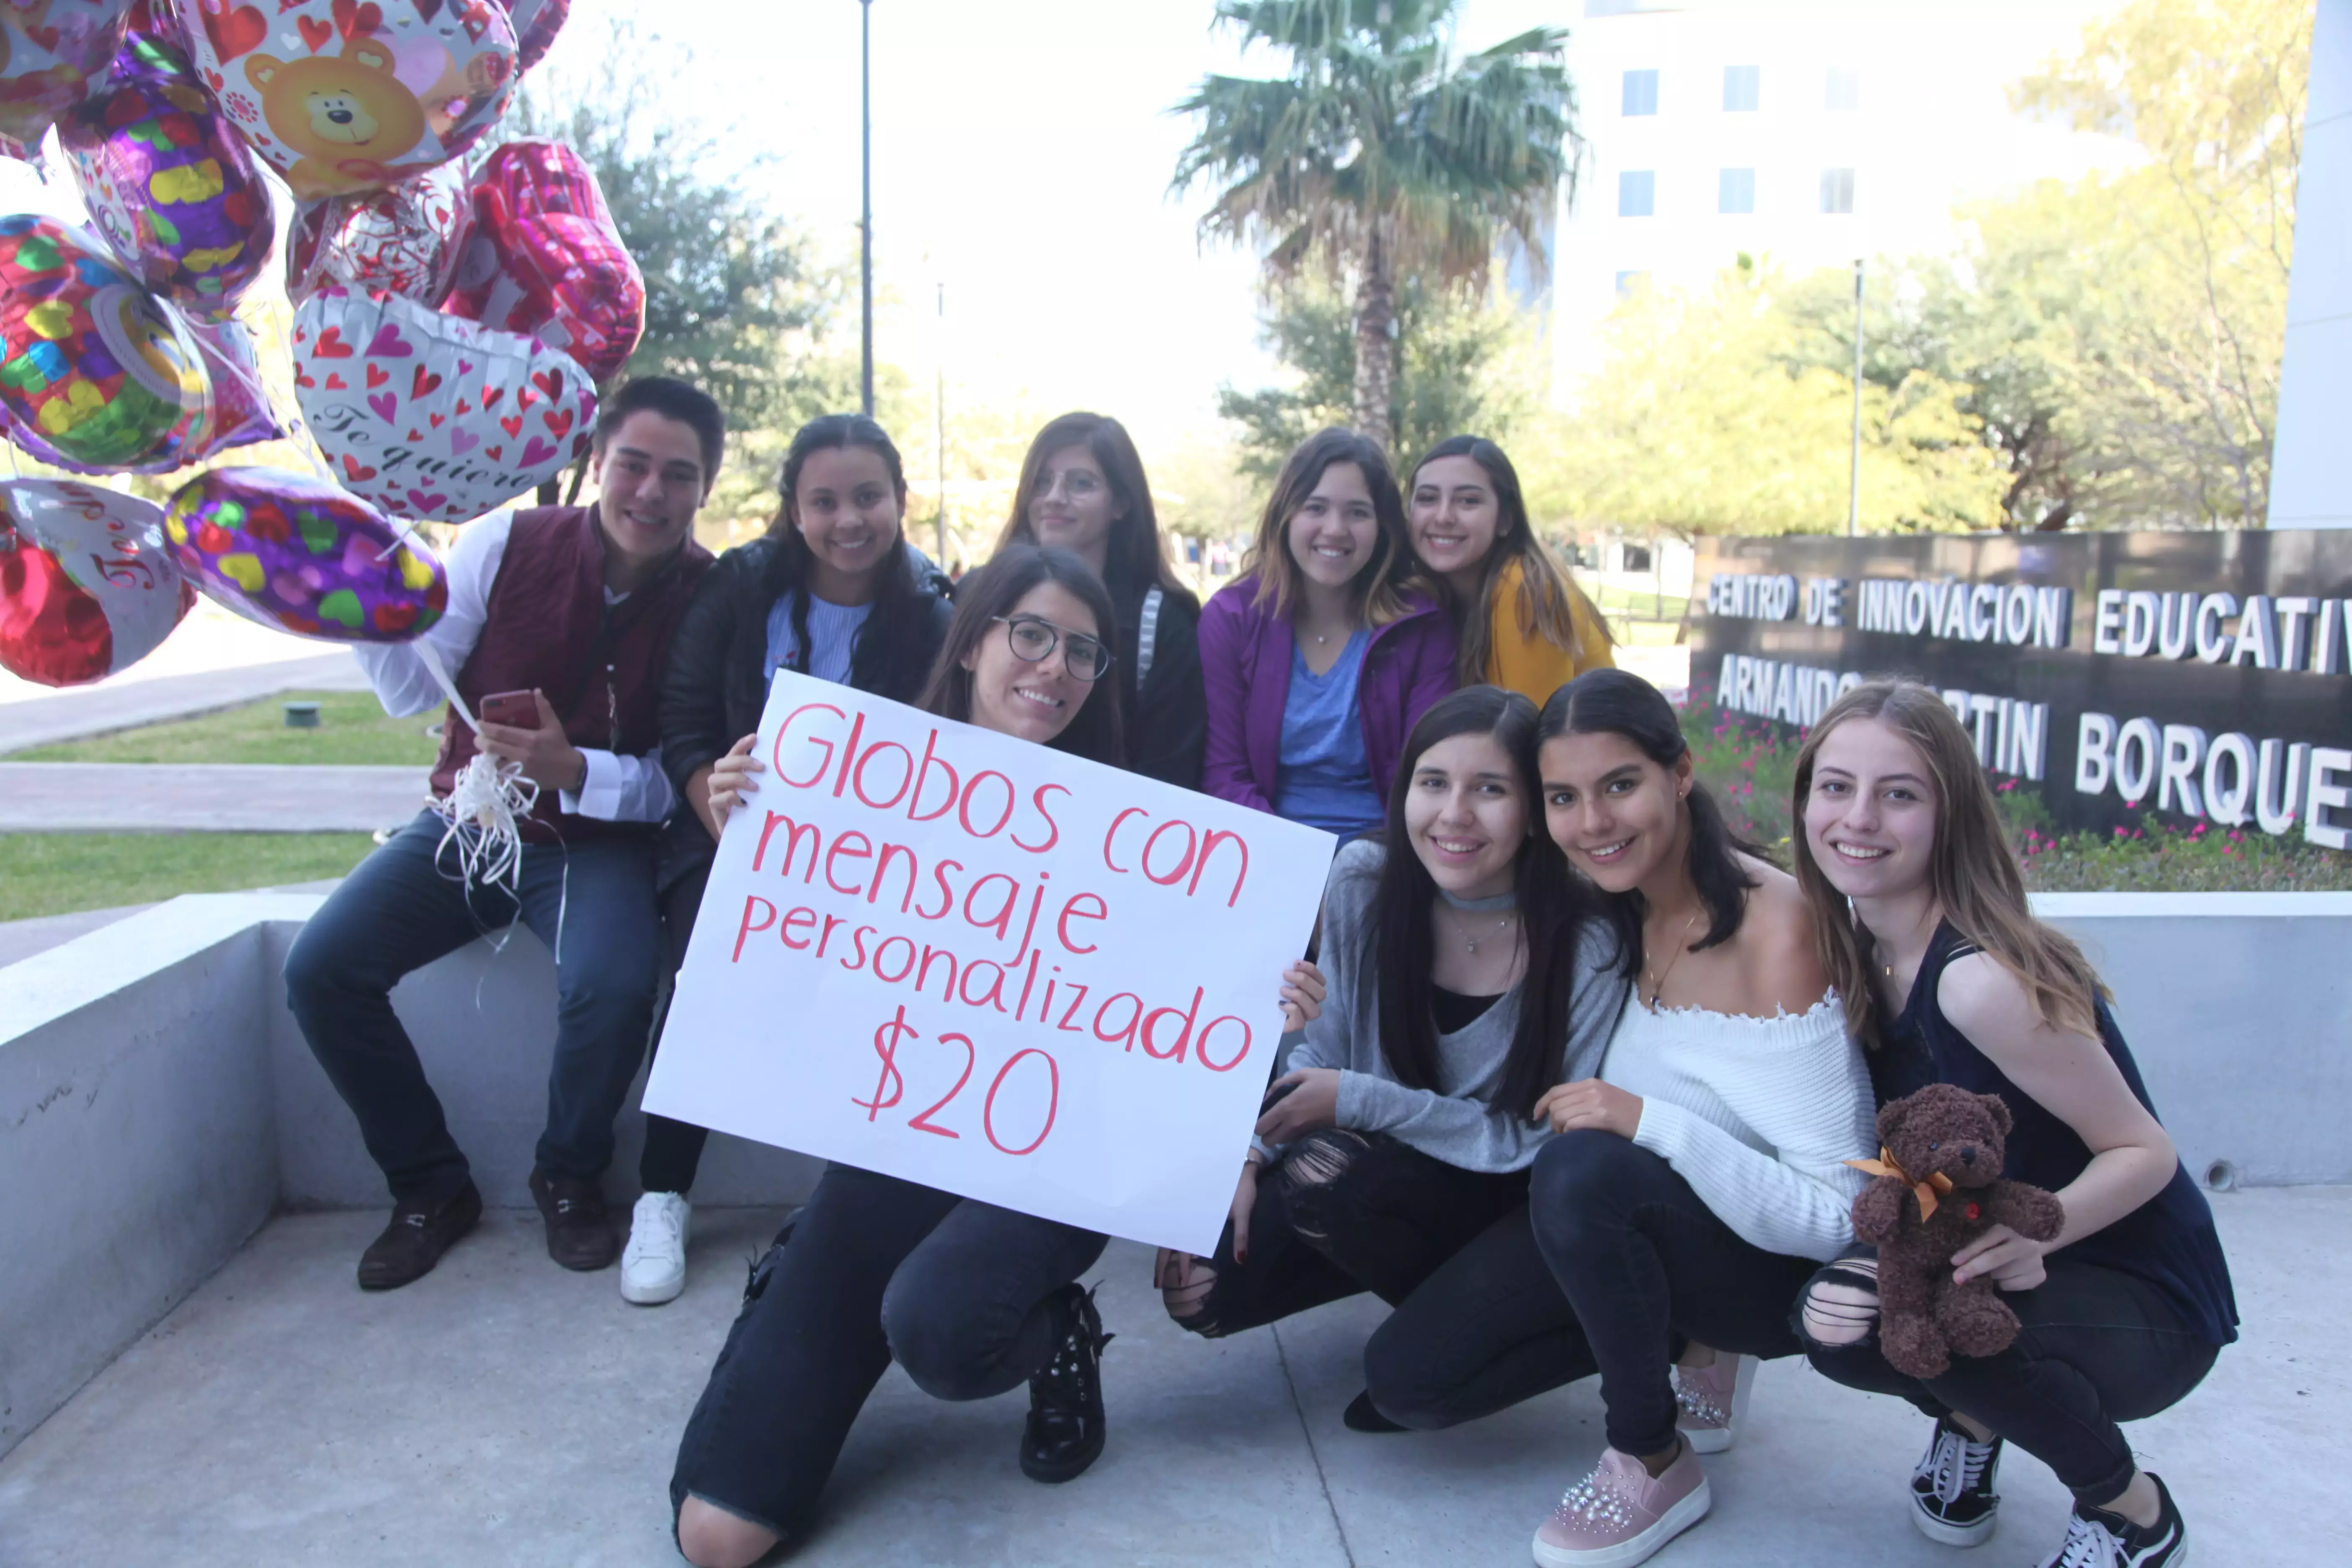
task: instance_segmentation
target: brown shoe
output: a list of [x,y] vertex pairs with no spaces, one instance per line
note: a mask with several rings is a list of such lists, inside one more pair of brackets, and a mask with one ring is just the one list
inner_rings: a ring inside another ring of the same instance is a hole
[[364,1251],[357,1269],[357,1282],[363,1290],[387,1290],[405,1286],[431,1272],[447,1248],[477,1226],[483,1208],[478,1190],[469,1180],[457,1194],[437,1202],[404,1201],[397,1205],[387,1226]]
[[562,1267],[577,1271],[597,1271],[612,1265],[619,1256],[622,1244],[612,1225],[598,1182],[587,1179],[552,1176],[534,1167],[528,1184],[545,1222],[549,1256]]

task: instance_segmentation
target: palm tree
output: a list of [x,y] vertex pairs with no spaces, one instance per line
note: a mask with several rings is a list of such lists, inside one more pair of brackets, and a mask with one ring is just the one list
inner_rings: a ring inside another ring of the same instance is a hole
[[1199,226],[1202,237],[1265,244],[1268,276],[1284,279],[1312,261],[1355,279],[1354,425],[1384,446],[1391,439],[1397,277],[1417,273],[1441,282],[1482,283],[1502,237],[1516,238],[1538,277],[1549,270],[1544,241],[1563,184],[1571,191],[1581,142],[1574,126],[1575,96],[1562,63],[1565,28],[1538,27],[1457,61],[1445,36],[1460,0],[1219,0],[1215,22],[1289,56],[1288,74],[1271,80],[1210,75],[1174,111],[1199,117],[1195,137],[1180,158],[1171,188],[1179,193],[1203,180],[1221,187]]

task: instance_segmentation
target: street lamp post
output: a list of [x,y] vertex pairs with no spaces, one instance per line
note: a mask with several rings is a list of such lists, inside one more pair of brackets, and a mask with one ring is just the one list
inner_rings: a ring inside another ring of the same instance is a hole
[[870,23],[872,0],[861,0],[861,148],[862,170],[861,253],[862,315],[861,404],[862,412],[870,418],[874,413],[873,237],[872,231],[871,180]]
[[1863,345],[1864,283],[1864,259],[1857,258],[1854,263],[1854,304],[1853,385],[1853,389],[1848,529],[1849,538],[1858,534],[1859,468],[1862,434]]

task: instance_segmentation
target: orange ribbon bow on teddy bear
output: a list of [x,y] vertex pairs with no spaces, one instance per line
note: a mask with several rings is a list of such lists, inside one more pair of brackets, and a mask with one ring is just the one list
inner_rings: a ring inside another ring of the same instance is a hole
[[1873,1176],[1894,1176],[1912,1190],[1918,1201],[1922,1225],[1931,1218],[1938,1205],[1939,1196],[1948,1195],[1954,1188],[1951,1179],[1942,1173],[1935,1173],[1924,1180],[1915,1180],[1896,1163],[1890,1149],[1882,1146],[1879,1158],[1875,1160],[1848,1160],[1842,1163]]

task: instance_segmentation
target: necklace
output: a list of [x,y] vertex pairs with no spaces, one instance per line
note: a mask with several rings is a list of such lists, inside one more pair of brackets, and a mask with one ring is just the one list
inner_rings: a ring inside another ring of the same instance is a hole
[[1675,964],[1687,949],[1687,941],[1701,910],[1694,910],[1679,935],[1673,956],[1669,958],[1663,972],[1654,972],[1652,966],[1655,960],[1645,961],[1644,974],[1650,984],[1650,995],[1646,1004],[1654,1009],[1662,992],[1664,981],[1670,974]]
[[1449,905],[1449,911],[1455,915],[1458,933],[1462,935],[1465,951],[1474,955],[1477,952],[1481,944],[1488,941],[1509,926],[1515,917],[1515,911],[1506,913],[1492,928],[1473,937],[1461,928],[1460,910]]

